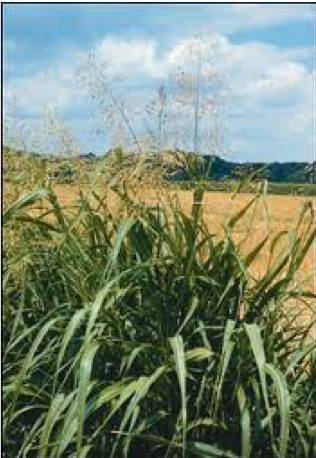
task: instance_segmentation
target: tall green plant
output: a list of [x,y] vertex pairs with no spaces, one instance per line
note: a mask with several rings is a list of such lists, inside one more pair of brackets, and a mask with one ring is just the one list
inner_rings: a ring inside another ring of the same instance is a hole
[[[260,196],[228,221],[224,235],[215,239],[203,222],[203,187],[196,191],[191,215],[185,214],[176,202],[150,209],[121,199],[121,205],[131,217],[116,217],[105,205],[95,210],[89,197],[82,195],[74,209],[63,209],[52,190],[34,192],[8,208],[5,213],[5,233],[19,230],[19,243],[7,250],[5,263],[3,365],[4,449],[17,457],[137,457],[142,456],[231,457],[312,457],[314,453],[315,415],[315,344],[307,339],[313,322],[299,325],[294,321],[284,328],[288,301],[294,299],[302,303],[315,297],[311,291],[299,290],[293,279],[315,237],[311,206],[306,206],[290,241],[288,251],[274,261],[260,280],[254,280],[249,269],[267,243],[274,249],[282,238],[261,241],[250,253],[234,242],[233,232]],[[46,199],[45,204],[31,217],[26,211],[39,198]],[[97,203],[103,199],[94,192]]]

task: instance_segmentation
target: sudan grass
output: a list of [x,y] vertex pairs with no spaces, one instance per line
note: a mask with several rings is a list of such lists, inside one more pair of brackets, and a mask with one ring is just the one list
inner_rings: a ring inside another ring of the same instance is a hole
[[232,233],[261,196],[255,196],[251,203],[227,222],[225,236],[214,238],[203,222],[203,187],[196,188],[191,214],[187,216],[175,201],[170,201],[168,207],[139,205],[117,182],[113,187],[118,193],[121,211],[114,213],[108,208],[106,199],[92,191],[97,205],[92,206],[90,197],[82,194],[76,207],[63,209],[51,188],[37,190],[8,206],[4,211],[3,322],[3,441],[5,456],[50,458],[91,457],[135,458],[152,457],[300,457],[310,458],[315,455],[315,344],[308,339],[312,323],[298,325],[297,320],[289,321],[285,304],[292,299],[303,302],[314,298],[313,292],[300,289],[293,279],[315,237],[314,218],[311,205],[305,205],[296,230],[290,235],[288,249],[272,262],[268,271],[258,281],[251,276],[250,267],[267,243],[274,252],[281,237],[263,240],[250,252],[242,255],[242,246],[233,241]]

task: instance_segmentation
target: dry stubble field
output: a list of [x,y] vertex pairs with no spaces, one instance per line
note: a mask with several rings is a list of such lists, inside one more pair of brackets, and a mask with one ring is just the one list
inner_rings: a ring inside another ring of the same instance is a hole
[[[250,220],[252,212],[250,209],[249,213],[237,227],[236,236],[241,236],[245,234],[247,230],[247,221],[252,225],[247,238],[246,248],[249,249],[264,238],[269,233],[277,233],[281,231],[291,231],[294,227],[304,203],[311,200],[316,211],[316,200],[306,197],[283,196],[270,195],[260,202],[256,209],[254,219],[251,223]],[[210,232],[215,234],[220,232],[222,225],[228,217],[244,207],[254,196],[251,194],[240,194],[232,200],[230,193],[220,192],[206,192],[204,198],[204,219],[210,230]],[[78,196],[78,192],[77,188],[71,185],[56,185],[55,190],[62,206],[67,206],[75,203]],[[315,244],[309,251],[302,267],[301,272],[304,276],[309,274],[313,277],[313,272],[315,268]],[[177,196],[183,208],[188,211],[192,207],[193,196],[192,191],[185,191],[180,190],[171,192]],[[142,200],[146,203],[151,205],[157,203],[158,198],[163,206],[163,197],[157,197],[157,193],[151,189],[141,195]],[[255,274],[260,274],[265,267],[269,256],[268,249],[262,251],[261,259],[256,263]],[[109,196],[110,201],[115,207],[115,196]],[[310,278],[309,285],[313,285],[313,278]],[[283,242],[286,244],[286,237]]]

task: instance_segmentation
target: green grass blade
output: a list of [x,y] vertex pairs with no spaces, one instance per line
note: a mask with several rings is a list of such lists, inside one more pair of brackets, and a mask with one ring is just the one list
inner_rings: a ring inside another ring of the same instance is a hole
[[86,314],[86,310],[83,309],[76,312],[72,318],[65,332],[62,342],[60,350],[58,355],[56,367],[56,373],[53,386],[54,386],[53,391],[54,392],[56,391],[58,375],[67,347],[73,337],[76,330],[80,325],[82,321]]
[[254,198],[250,200],[250,202],[246,204],[243,208],[232,217],[230,219],[227,224],[228,229],[230,230],[234,228],[238,221],[240,221],[242,218],[256,201],[257,201],[258,197],[256,195]]
[[[42,343],[44,339],[47,334],[52,328],[58,320],[57,318],[51,320],[45,324],[38,334],[33,343],[29,351],[25,357],[20,371],[18,374],[14,383],[14,389],[13,398],[10,410],[10,412],[14,412],[17,399],[19,395],[26,376],[28,371],[32,369],[32,367],[35,355],[39,347]],[[11,415],[10,413],[9,419]]]
[[189,350],[185,353],[185,357],[187,362],[192,361],[201,361],[205,359],[209,359],[213,354],[211,350],[207,348],[203,347],[196,347],[196,348]]
[[190,308],[187,315],[184,320],[179,329],[176,334],[180,334],[186,325],[191,319],[197,308],[199,304],[199,301],[197,297],[194,297],[191,304]]
[[21,210],[34,205],[38,201],[49,197],[50,193],[49,189],[37,189],[39,190],[32,191],[25,195],[21,197],[11,205],[4,210],[2,217],[2,222],[3,226],[7,225]]
[[296,367],[304,359],[310,354],[311,354],[316,347],[316,342],[312,342],[311,344],[307,345],[303,348],[299,349],[292,354],[289,360],[288,368],[287,369],[285,374],[286,376],[290,374]]
[[222,349],[218,373],[215,383],[214,388],[212,400],[211,404],[214,418],[216,418],[217,411],[222,393],[222,387],[223,383],[226,373],[235,345],[231,340],[236,324],[236,322],[232,320],[227,320],[224,332]]
[[267,374],[272,378],[276,390],[276,394],[278,403],[278,413],[280,416],[280,420],[281,426],[280,430],[279,447],[279,454],[281,458],[286,458],[287,454],[288,446],[290,423],[290,397],[286,380],[285,376],[277,369],[271,364],[267,363],[265,367]]
[[198,442],[188,442],[186,447],[187,451],[191,453],[195,456],[197,456],[203,458],[242,458],[237,455],[227,450],[222,450],[218,448],[217,447],[206,443]]
[[182,413],[183,445],[185,451],[186,436],[187,420],[186,383],[187,372],[186,367],[185,356],[185,352],[183,340],[179,334],[169,340],[173,351],[173,355],[181,394],[181,401],[182,407],[181,411]]
[[83,355],[81,362],[80,369],[80,374],[78,392],[78,403],[77,416],[78,420],[77,429],[77,452],[79,456],[82,446],[83,435],[84,417],[86,405],[86,400],[88,391],[88,387],[90,379],[92,366],[94,357],[99,347],[99,345],[95,342],[91,342],[86,348]]
[[[255,324],[245,324],[245,329],[249,339],[257,368],[259,375],[261,387],[264,399],[267,412],[268,416],[270,413],[270,405],[268,395],[268,390],[266,376],[266,362],[265,353],[261,336],[259,327]],[[270,421],[270,430],[273,438],[272,424]]]
[[[42,430],[40,442],[40,457],[43,458],[47,457],[48,451],[49,441],[51,433],[55,425],[58,421],[62,413],[66,410],[73,399],[75,394],[74,391],[67,396],[61,393],[57,394],[53,399],[49,410],[46,415],[45,423],[44,424]],[[51,454],[48,456],[52,456],[52,451]]]
[[[140,377],[135,386],[135,393],[132,398],[124,414],[123,420],[121,422],[119,431],[124,433],[124,429],[127,423],[133,415],[135,413],[135,409],[138,409],[140,401],[145,397],[147,393],[150,388],[165,371],[165,367],[163,366],[157,369],[152,376],[148,377]],[[112,450],[111,457],[113,457],[115,453],[118,442],[118,438]]]
[[251,454],[251,423],[250,414],[249,410],[247,406],[247,400],[246,395],[242,387],[240,386],[237,393],[237,396],[239,407],[241,418],[241,454],[242,458],[249,458]]

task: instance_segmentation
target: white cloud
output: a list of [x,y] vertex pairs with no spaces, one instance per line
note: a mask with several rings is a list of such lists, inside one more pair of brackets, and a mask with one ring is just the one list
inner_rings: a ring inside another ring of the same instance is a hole
[[284,62],[277,66],[268,67],[262,75],[256,79],[248,81],[241,92],[254,103],[258,103],[271,104],[272,106],[285,104],[289,106],[295,105],[306,101],[312,92],[312,76],[302,65],[291,62]]
[[[311,72],[302,61],[302,54],[306,55],[307,49],[286,49],[260,42],[249,42],[235,45],[224,35],[213,35],[217,42],[214,58],[219,71],[230,84],[232,99],[232,154],[238,153],[237,148],[241,148],[244,158],[248,150],[259,160],[270,157],[268,152],[280,147],[280,160],[295,160],[298,146],[301,145],[298,159],[311,159],[310,141],[305,140],[312,130],[313,115],[312,102],[313,78]],[[109,63],[112,71],[125,75],[127,83],[130,79],[138,81],[138,86],[155,85],[158,79],[167,77],[172,67],[180,63],[183,51],[189,43],[188,39],[177,42],[163,54],[159,53],[159,44],[153,40],[132,39],[128,40],[113,36],[105,38],[95,46],[95,53],[99,59]],[[54,104],[64,110],[77,106],[80,94],[75,82],[77,55],[65,62],[52,63],[49,67],[28,76],[18,77],[5,82],[5,97],[14,94],[20,103],[34,112],[49,104]],[[261,5],[253,5],[253,14],[260,15]],[[235,9],[237,15],[242,15],[242,4]],[[289,20],[294,10],[290,8],[286,16]],[[273,9],[274,16],[278,10]]]
[[146,75],[147,77],[158,78],[165,76],[162,68],[161,63],[157,57],[156,47],[157,47],[155,42],[151,40],[141,40],[139,39],[127,40],[111,37],[107,37],[96,47],[95,52],[96,56],[103,62],[108,62],[112,71],[121,74]]
[[40,70],[30,75],[17,77],[11,79],[5,82],[5,86],[4,99],[13,98],[18,102],[18,104],[32,114],[36,114],[48,105],[57,106],[62,109],[70,105],[73,101],[76,91],[74,80],[74,68],[70,65],[59,62],[53,63],[48,68]]

